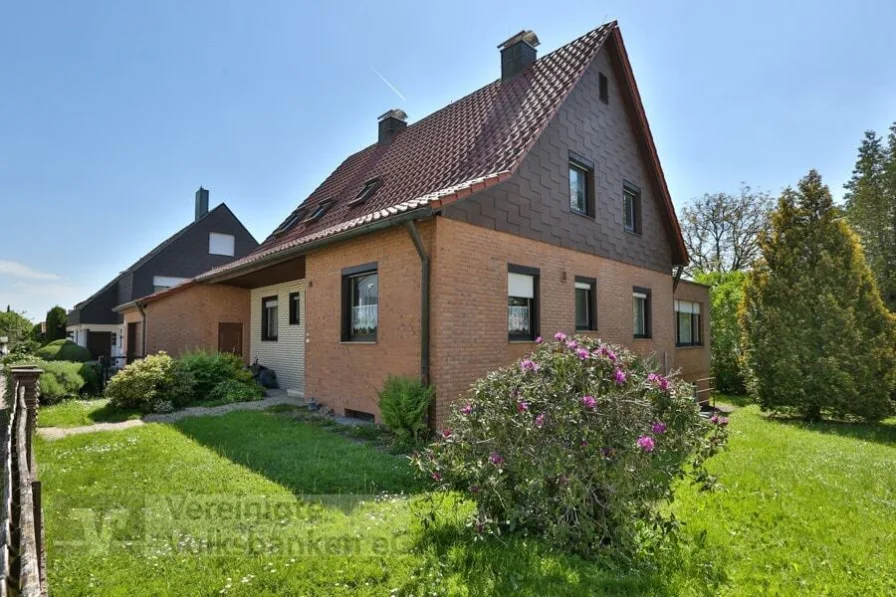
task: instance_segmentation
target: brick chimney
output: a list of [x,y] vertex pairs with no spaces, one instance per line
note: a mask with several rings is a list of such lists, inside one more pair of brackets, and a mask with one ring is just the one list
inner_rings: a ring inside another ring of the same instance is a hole
[[378,118],[378,145],[387,145],[391,143],[394,137],[407,127],[407,115],[403,110],[397,109],[392,109],[382,115]]
[[203,217],[208,213],[209,205],[209,191],[201,187],[196,191],[195,198],[195,221],[197,221]]
[[537,54],[536,48],[540,43],[535,33],[530,30],[523,30],[498,46],[501,51],[501,58],[502,82],[511,79],[523,71],[536,60]]

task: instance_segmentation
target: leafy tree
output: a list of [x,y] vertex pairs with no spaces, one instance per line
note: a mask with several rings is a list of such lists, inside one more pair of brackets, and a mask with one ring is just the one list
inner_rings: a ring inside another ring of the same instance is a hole
[[730,195],[725,193],[707,194],[683,209],[681,222],[684,239],[691,258],[689,273],[704,272],[727,272],[749,269],[759,254],[757,236],[768,226],[768,217],[772,204],[771,198],[767,193],[754,191],[744,184],[737,195]]
[[738,314],[743,295],[743,287],[747,277],[746,271],[698,273],[694,281],[711,286],[710,295],[711,305],[712,371],[717,389],[723,393],[742,394],[746,392],[746,385],[742,368],[743,353],[742,349],[741,330]]
[[67,335],[66,331],[67,317],[66,312],[62,307],[57,305],[48,311],[46,318],[46,332],[44,342],[51,342],[58,339],[64,339]]
[[19,343],[28,339],[33,323],[22,314],[12,310],[8,305],[5,312],[0,312],[0,336],[8,337],[11,351]]
[[860,417],[867,420],[880,420],[892,412],[891,392],[896,384],[896,323],[885,308],[857,237],[833,205],[832,198],[820,175],[814,170],[801,180],[796,190],[786,188],[772,218],[770,231],[761,237],[762,260],[748,276],[742,312],[746,361],[750,370],[750,386],[764,409],[797,414],[815,420],[824,414]]
[[850,223],[859,233],[869,265],[873,271],[885,302],[891,311],[896,311],[896,122],[891,127],[885,148],[881,138],[873,131],[867,131],[859,149],[857,161],[851,179],[845,186],[846,214]]

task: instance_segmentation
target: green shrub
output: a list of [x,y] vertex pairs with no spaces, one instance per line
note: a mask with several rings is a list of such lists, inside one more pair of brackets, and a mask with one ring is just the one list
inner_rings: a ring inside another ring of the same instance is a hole
[[379,408],[384,423],[396,436],[400,443],[416,443],[426,439],[429,432],[426,420],[427,410],[434,398],[434,388],[424,386],[419,379],[400,376],[389,375],[385,382],[383,388],[379,393]]
[[264,389],[259,385],[253,381],[246,382],[233,379],[228,379],[217,384],[208,395],[209,399],[216,402],[225,403],[252,401],[261,399],[264,395]]
[[674,481],[687,475],[708,488],[715,480],[703,469],[703,461],[727,442],[726,420],[715,417],[711,422],[701,417],[690,384],[655,373],[655,362],[587,337],[568,338],[558,333],[556,342],[540,346],[526,359],[493,372],[474,384],[472,397],[459,399],[436,443],[414,457],[415,465],[443,491],[460,491],[476,503],[471,526],[479,532],[501,533],[513,531],[540,536],[558,548],[584,554],[606,553],[626,557],[639,548],[641,531],[670,531],[674,526],[664,507],[672,498]]
[[35,354],[41,359],[48,361],[59,361],[86,362],[91,360],[90,352],[86,348],[82,347],[67,339],[56,340],[37,350]]
[[82,363],[59,361],[45,361],[32,358],[11,362],[6,365],[8,387],[11,387],[11,377],[8,373],[11,368],[22,365],[34,366],[44,371],[39,378],[40,394],[40,403],[44,405],[54,404],[64,399],[77,396],[81,390],[85,388],[85,378],[81,375]]
[[739,320],[739,309],[743,296],[743,289],[747,274],[743,270],[725,273],[714,272],[706,273],[698,273],[695,277],[695,282],[710,285],[711,307],[710,311],[711,323],[711,364],[712,374],[715,378],[715,388],[720,392],[726,394],[743,394],[747,391],[743,367],[742,333]]
[[893,413],[892,393],[896,385],[896,322],[885,306],[858,239],[842,217],[820,175],[812,170],[795,189],[786,189],[771,220],[771,230],[761,238],[762,259],[748,277],[741,316],[744,332],[745,360],[749,368],[749,386],[763,409],[811,419],[827,416],[860,418],[878,422]]
[[225,381],[232,380],[246,384],[253,381],[251,372],[247,370],[241,358],[230,353],[202,351],[194,351],[183,355],[178,360],[179,364],[193,375],[195,379],[195,392],[197,399],[203,400],[209,397],[216,386]]
[[163,352],[159,353],[134,362],[128,365],[109,380],[105,390],[106,397],[110,398],[110,404],[116,408],[137,410],[146,413],[152,412],[158,401],[169,401],[177,408],[193,402],[195,382],[192,373],[178,365],[170,356]]
[[91,394],[98,394],[101,392],[102,366],[96,361],[90,361],[82,364],[78,372],[85,381],[82,391]]

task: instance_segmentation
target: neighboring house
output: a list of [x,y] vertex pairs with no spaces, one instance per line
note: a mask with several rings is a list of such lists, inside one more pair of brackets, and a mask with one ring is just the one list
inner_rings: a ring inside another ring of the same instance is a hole
[[143,355],[142,347],[133,341],[126,354],[123,344],[127,336],[140,337],[140,322],[125,328],[121,315],[113,310],[116,306],[180,284],[207,270],[225,265],[249,254],[258,247],[258,243],[224,203],[209,211],[209,191],[200,187],[195,196],[195,220],[164,241],[90,297],[76,305],[68,314],[66,328],[70,338],[78,344],[90,350],[93,357],[110,356]]
[[227,347],[239,336],[244,356],[275,370],[283,387],[297,390],[342,414],[379,417],[376,394],[388,374],[420,376],[437,389],[436,419],[443,419],[448,404],[488,371],[510,363],[534,348],[536,337],[561,331],[588,334],[653,355],[669,371],[680,367],[691,381],[709,375],[708,289],[677,280],[688,257],[620,33],[614,21],[536,61],[535,35],[524,31],[501,45],[501,79],[408,126],[404,112],[395,109],[378,118],[378,142],[348,157],[251,255],[200,275],[190,283],[119,307],[127,322],[145,321],[147,350],[177,352],[196,345]]

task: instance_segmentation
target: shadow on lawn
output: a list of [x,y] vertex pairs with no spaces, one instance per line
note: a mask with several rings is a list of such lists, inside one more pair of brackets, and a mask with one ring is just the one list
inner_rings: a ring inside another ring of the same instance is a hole
[[121,422],[140,417],[140,413],[136,411],[117,408],[108,403],[100,408],[89,412],[87,416],[94,423],[112,423]]
[[188,417],[172,425],[184,435],[235,463],[257,472],[305,499],[322,496],[323,503],[330,499],[340,500],[340,496],[368,496],[384,493],[413,493],[421,488],[406,458],[390,455],[310,424],[293,421],[270,413],[242,411],[216,417]]
[[767,420],[777,423],[801,429],[879,443],[886,445],[896,446],[896,419],[891,419],[878,423],[868,423],[829,421],[819,421],[811,422],[796,418],[777,417],[769,416]]
[[445,574],[452,575],[473,595],[513,595],[525,590],[526,594],[545,596],[560,595],[619,595],[671,597],[681,594],[685,585],[689,594],[710,596],[717,595],[720,587],[727,579],[725,571],[715,565],[709,549],[693,544],[666,545],[659,554],[623,564],[614,563],[608,559],[586,559],[553,550],[536,538],[513,536],[481,538],[459,523],[437,525],[422,533],[415,547],[442,568]]

